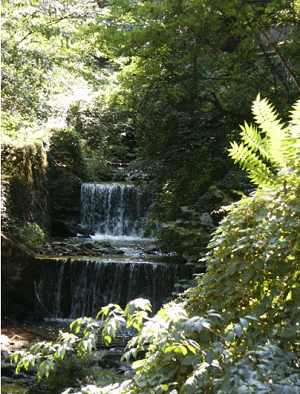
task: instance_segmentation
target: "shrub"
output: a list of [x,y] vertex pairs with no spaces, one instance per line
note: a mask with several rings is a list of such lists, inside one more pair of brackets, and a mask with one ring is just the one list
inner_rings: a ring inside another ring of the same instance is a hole
[[18,234],[20,239],[27,247],[31,248],[35,248],[40,246],[44,243],[46,239],[46,235],[42,228],[36,223],[27,223],[19,229],[19,233]]

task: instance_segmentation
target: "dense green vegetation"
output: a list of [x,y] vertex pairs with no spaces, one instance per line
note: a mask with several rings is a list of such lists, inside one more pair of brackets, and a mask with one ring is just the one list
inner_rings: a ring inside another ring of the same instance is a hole
[[[37,2],[27,7],[22,1],[4,4],[3,75],[3,122],[6,134],[13,137],[13,145],[18,140],[35,140],[46,133],[50,136],[56,133],[51,126],[55,113],[62,117],[69,108],[67,117],[68,129],[78,134],[86,165],[85,179],[107,179],[115,174],[125,175],[144,183],[156,196],[152,220],[161,222],[160,237],[163,247],[182,252],[181,244],[185,243],[191,254],[197,256],[199,239],[197,228],[201,226],[200,215],[204,212],[210,212],[226,201],[233,199],[232,190],[245,190],[240,176],[231,176],[232,164],[227,158],[226,150],[231,139],[237,136],[238,124],[250,118],[249,109],[258,92],[272,101],[284,116],[299,93],[299,6],[297,2],[278,1],[241,3],[237,0],[223,1],[134,1],[84,2],[77,0],[65,2],[61,0],[45,4]],[[204,208],[207,188],[216,183],[218,191],[209,197],[210,206]]]
[[[284,2],[271,2],[267,4],[240,4],[234,1],[207,2],[202,1],[126,2],[113,1],[101,20],[101,24],[94,29],[100,48],[112,62],[119,62],[119,89],[112,98],[112,104],[128,112],[128,121],[131,126],[137,143],[138,159],[135,163],[147,178],[147,184],[157,195],[154,215],[164,225],[161,231],[161,238],[165,246],[170,245],[172,250],[181,242],[187,241],[189,248],[196,247],[186,240],[184,227],[179,223],[174,226],[174,221],[187,218],[181,207],[187,207],[200,214],[202,209],[199,196],[205,192],[208,186],[225,177],[231,167],[225,152],[231,138],[237,134],[237,125],[249,117],[249,108],[258,91],[269,98],[283,110],[295,100],[299,91],[298,83],[287,69],[284,59],[291,59],[295,73],[299,64],[296,53],[298,32],[295,24],[297,17],[294,6]],[[273,46],[280,35],[285,45],[275,45],[277,52]],[[278,37],[272,37],[273,26],[278,26]],[[283,34],[282,26],[295,26]],[[197,232],[189,231],[188,238],[197,237]],[[197,216],[188,217],[189,222],[197,221]],[[230,187],[239,189],[237,182]]]
[[[70,216],[77,214],[80,183],[86,181],[132,180],[152,192],[151,227],[162,249],[183,255],[186,260],[206,264],[207,272],[196,277],[196,284],[152,316],[150,303],[142,298],[133,301],[123,310],[114,304],[104,307],[96,318],[80,318],[71,324],[69,332],[61,333],[57,341],[36,344],[27,352],[13,355],[18,371],[34,369],[39,380],[54,379],[53,392],[65,389],[65,393],[297,393],[300,389],[300,309],[299,267],[300,257],[300,101],[300,1],[274,0],[263,1],[219,0],[110,0],[106,1],[58,0],[49,2],[16,0],[3,2],[2,79],[3,179],[9,181],[12,194],[10,215],[14,216],[13,226],[6,227],[22,242],[30,247],[40,245],[51,231],[40,211],[47,212],[47,197],[42,205],[36,188],[43,189],[48,181],[51,220],[70,220]],[[112,380],[104,383],[82,368],[79,383],[75,378],[71,389],[56,387],[56,375],[87,361],[96,348],[100,336],[107,346],[124,326],[135,332],[122,357],[129,367],[126,374],[112,374]]]
[[[260,129],[244,124],[242,138],[248,146],[232,144],[231,155],[237,161],[241,161],[259,187],[254,194],[226,208],[228,213],[212,237],[206,257],[208,272],[199,276],[197,286],[190,289],[175,302],[168,303],[153,317],[148,317],[152,307],[147,300],[138,299],[129,303],[124,312],[118,305],[109,305],[101,310],[97,318],[104,321],[104,325],[91,318],[77,319],[70,325],[70,333],[62,333],[57,343],[43,343],[33,346],[28,353],[15,354],[14,358],[18,363],[18,369],[36,367],[39,379],[46,377],[58,368],[64,360],[75,356],[80,357],[96,349],[99,332],[108,346],[120,328],[125,326],[136,329],[136,335],[130,340],[123,358],[130,363],[132,369],[124,382],[103,387],[89,386],[78,391],[84,393],[156,393],[171,392],[186,393],[297,392],[300,384],[299,363],[299,336],[300,332],[299,289],[299,232],[300,228],[299,205],[299,185],[300,101],[294,106],[288,127],[283,124],[267,101],[258,98],[252,108]],[[260,169],[265,158],[272,164],[271,157],[276,157],[276,164],[273,168],[272,183]],[[261,163],[253,167],[253,156]],[[259,158],[262,151],[265,155]]]

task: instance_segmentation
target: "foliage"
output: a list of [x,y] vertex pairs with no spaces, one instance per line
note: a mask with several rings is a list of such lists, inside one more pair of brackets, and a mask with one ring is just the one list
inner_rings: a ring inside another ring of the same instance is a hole
[[49,145],[49,163],[55,161],[55,166],[58,170],[61,166],[70,171],[74,171],[78,175],[84,172],[84,166],[82,154],[81,143],[79,135],[72,129],[65,128],[63,129],[58,129],[54,131],[51,137]]
[[[153,317],[149,317],[151,307],[147,301],[140,299],[131,302],[124,311],[119,306],[109,305],[103,308],[98,316],[105,319],[101,326],[104,343],[111,344],[114,337],[122,327],[134,328],[135,336],[129,341],[123,359],[130,364],[132,369],[124,382],[103,387],[88,386],[77,393],[182,393],[269,393],[278,392],[297,393],[300,387],[299,360],[300,349],[299,272],[300,251],[299,246],[299,191],[299,101],[293,108],[290,122],[285,127],[283,162],[288,167],[280,166],[274,176],[276,187],[269,188],[263,184],[253,195],[229,206],[227,215],[213,235],[205,260],[208,267],[208,272],[198,277],[198,286],[188,290],[182,298],[183,302],[172,302],[166,305]],[[91,345],[79,345],[79,352],[91,351],[95,343],[95,333],[100,330],[97,320],[84,318],[73,322],[70,329],[82,335],[73,337],[72,352],[77,352],[77,343],[83,343],[91,334],[93,339]],[[32,351],[16,357],[18,368],[30,366]],[[59,345],[50,344],[56,348],[38,356],[53,362]],[[265,148],[269,151],[271,142],[267,141]]]
[[95,349],[97,336],[96,335],[100,323],[88,318],[83,318],[81,319],[77,319],[70,327],[70,332],[60,332],[58,337],[57,342],[39,342],[31,346],[29,352],[21,351],[14,353],[11,360],[18,363],[16,373],[19,373],[23,369],[27,372],[38,365],[37,372],[37,376],[38,380],[49,377],[49,374],[55,370],[61,367],[61,360],[70,360],[73,356],[81,357]]
[[[300,378],[297,368],[297,360],[292,353],[284,351],[276,345],[269,344],[257,345],[252,350],[245,353],[243,358],[236,358],[237,346],[260,324],[249,315],[239,319],[238,323],[225,326],[222,316],[212,310],[201,316],[189,316],[184,304],[170,303],[160,310],[154,318],[149,318],[150,305],[147,300],[138,299],[128,304],[124,312],[119,306],[112,305],[102,308],[99,316],[107,317],[101,330],[104,341],[109,344],[124,325],[128,328],[134,327],[136,334],[129,342],[122,359],[131,364],[132,370],[124,382],[101,387],[90,385],[77,391],[69,389],[63,393],[121,393],[154,393],[175,392],[186,393],[203,392],[207,393],[252,392],[269,392],[270,387],[279,390],[292,390],[300,384]],[[37,378],[49,377],[49,373],[62,367],[61,361],[65,362],[72,356],[87,356],[95,346],[96,338],[100,331],[99,321],[89,318],[79,318],[70,325],[70,333],[60,333],[58,343],[41,343],[32,346],[28,352],[15,353],[12,360],[18,363],[17,371],[37,366]]]
[[[259,186],[273,186],[276,182],[276,178],[273,171],[289,166],[288,160],[289,156],[295,158],[298,149],[297,145],[291,144],[290,141],[287,143],[288,136],[287,131],[279,120],[275,111],[266,99],[261,100],[259,95],[254,103],[252,108],[255,119],[261,131],[260,134],[256,127],[246,124],[242,128],[241,138],[243,142],[240,144],[232,143],[229,153],[232,158],[243,168],[247,171],[252,182]],[[291,124],[295,123],[299,112],[299,101],[295,107]],[[263,133],[266,136],[262,137]]]
[[[181,209],[183,205],[195,210],[199,196],[212,184],[223,177],[232,168],[224,153],[229,142],[238,132],[235,125],[250,117],[248,108],[258,90],[270,97],[284,110],[296,97],[299,91],[299,82],[297,77],[299,45],[297,21],[299,16],[291,4],[279,1],[242,3],[234,1],[216,1],[213,6],[205,0],[187,1],[148,1],[138,2],[113,0],[107,3],[98,19],[98,24],[90,27],[89,33],[93,33],[99,49],[115,66],[118,79],[115,101],[128,118],[136,144],[137,159],[135,163],[146,184],[157,196],[153,214],[160,223],[173,223],[178,219],[187,220]],[[179,225],[174,231],[159,232],[159,236],[165,247],[178,241],[186,242],[185,234],[181,237],[181,229]],[[282,25],[292,25],[291,31]],[[193,232],[190,238],[198,239]]]
[[[236,124],[250,117],[248,107],[258,90],[270,97],[284,112],[299,92],[299,11],[294,2],[279,1],[240,3],[235,0],[210,2],[206,0],[177,1],[173,0],[151,1],[112,0],[106,1],[57,0],[49,2],[35,2],[31,4],[21,1],[3,3],[4,24],[2,78],[3,110],[3,126],[5,138],[17,143],[30,143],[47,135],[45,124],[57,116],[64,118],[70,103],[80,100],[81,87],[72,81],[79,75],[89,86],[88,97],[93,86],[101,98],[87,107],[73,105],[69,112],[71,125],[79,133],[86,165],[85,179],[107,179],[131,170],[157,195],[153,211],[156,222],[175,223],[177,219],[188,220],[180,207],[187,206],[199,215],[198,198],[212,184],[226,175],[231,166],[226,157],[225,151],[230,139],[237,134]],[[179,242],[186,242],[186,228],[174,225],[172,231],[162,232],[160,237],[165,247]],[[193,231],[189,236],[191,246],[199,241]],[[63,100],[57,99],[62,92]]]
[[[95,17],[98,6],[94,3],[77,0],[72,1],[58,0],[47,2],[35,2],[27,3],[21,0],[13,1],[3,1],[2,74],[2,122],[4,134],[13,141],[21,136],[26,139],[32,140],[35,133],[41,134],[41,128],[44,133],[45,122],[54,112],[56,108],[50,103],[50,99],[64,88],[65,78],[61,84],[61,78],[63,74],[77,73],[82,68],[84,72],[85,61],[89,56],[90,52],[85,49],[83,43],[79,46],[78,39],[80,29],[90,20],[91,16]],[[85,57],[81,55],[85,50]]]
[[[209,268],[207,274],[203,278],[199,278],[199,285],[195,291],[195,302],[196,306],[211,307],[218,305],[219,310],[228,311],[231,317],[236,316],[241,309],[246,313],[261,317],[267,331],[271,327],[278,337],[298,334],[296,321],[299,317],[296,306],[298,298],[299,254],[299,153],[299,124],[295,127],[299,114],[299,101],[294,108],[291,121],[286,129],[285,151],[284,156],[287,167],[281,167],[275,176],[276,182],[276,187],[270,189],[262,186],[253,196],[243,198],[240,202],[234,204],[228,209],[229,213],[215,233],[209,245],[210,251],[206,259]],[[203,283],[203,292],[199,291],[201,287],[200,283]],[[222,295],[219,291],[220,285],[223,289]],[[288,320],[284,316],[290,313]]]
[[95,350],[100,338],[102,332],[103,341],[108,346],[119,331],[125,328],[125,318],[127,318],[127,327],[136,330],[140,329],[144,320],[148,319],[151,308],[149,301],[142,299],[136,299],[128,304],[124,312],[118,305],[110,304],[102,308],[96,319],[89,318],[85,317],[74,320],[70,326],[70,332],[60,332],[56,342],[40,342],[31,346],[28,351],[23,351],[15,352],[12,356],[12,361],[17,364],[16,373],[18,374],[22,370],[28,371],[35,370],[38,381],[41,381],[51,375],[58,374],[65,365],[71,366],[77,363],[78,358],[87,360],[91,352]]
[[170,250],[174,251],[186,258],[198,260],[200,256],[204,254],[211,233],[214,228],[214,222],[208,213],[199,213],[197,210],[190,207],[183,206],[181,208],[181,212],[178,219],[164,223],[160,223],[160,236],[159,241],[163,250],[166,244],[168,244],[167,251]]
[[[155,223],[155,218],[159,217],[159,244],[162,250],[175,252],[188,260],[198,261],[200,256],[203,256],[206,252],[206,248],[212,232],[217,224],[226,213],[219,207],[225,204],[238,200],[245,190],[251,190],[251,185],[244,177],[242,173],[230,171],[223,179],[210,186],[204,193],[199,196],[196,203],[190,206],[180,206],[174,219],[173,217],[167,221],[165,216],[168,211],[168,207],[160,201],[155,206],[151,218]],[[160,215],[159,207],[162,211]]]
[[[60,83],[50,83],[57,70],[79,74],[101,87],[107,73],[116,72],[118,85],[111,99],[100,104],[101,115],[97,115],[97,106],[73,113],[74,129],[53,136],[53,174],[58,179],[60,169],[66,180],[75,167],[75,176],[70,187],[75,189],[84,173],[82,150],[93,156],[87,177],[94,176],[98,154],[106,170],[112,161],[137,158],[135,165],[157,196],[155,214],[160,221],[167,224],[165,244],[186,242],[187,249],[198,240],[199,212],[197,205],[199,197],[213,181],[223,177],[231,166],[225,158],[225,147],[238,133],[235,125],[250,117],[247,108],[258,90],[273,100],[286,116],[286,109],[299,92],[299,7],[292,2],[273,0],[266,2],[215,1],[199,0],[177,1],[173,0],[149,1],[111,0],[107,2],[63,1],[49,2],[4,2],[3,71],[3,124],[10,138],[42,139],[39,125],[50,116],[48,98],[60,88]],[[292,121],[282,128],[267,101],[256,100],[254,113],[262,134],[255,127],[244,124],[241,145],[232,144],[231,156],[247,170],[260,190],[228,208],[228,214],[214,234],[205,261],[208,267],[208,273],[198,277],[198,285],[185,295],[185,305],[173,303],[164,307],[154,318],[149,318],[150,306],[144,300],[131,304],[123,311],[117,305],[102,309],[104,342],[109,345],[121,326],[136,330],[137,336],[130,341],[126,356],[129,362],[133,356],[132,376],[119,387],[105,387],[102,391],[158,393],[163,392],[237,392],[278,390],[284,392],[286,383],[296,386],[299,348],[299,119],[299,102],[295,107]],[[61,333],[58,343],[40,344],[26,353],[14,356],[19,368],[37,367],[38,378],[45,378],[66,359],[83,355],[95,349],[100,326],[97,320],[85,318],[73,323],[70,333]],[[33,181],[32,167],[25,165],[26,179]],[[286,362],[278,369],[279,358]],[[98,68],[106,71],[99,77]]]
[[46,239],[46,235],[42,228],[36,223],[26,223],[25,225],[18,229],[18,236],[23,243],[30,248],[40,247],[45,241]]
[[[92,181],[112,178],[114,169],[127,165],[129,161],[135,157],[133,149],[130,145],[130,137],[131,129],[128,123],[127,114],[123,112],[118,106],[113,104],[113,98],[108,93],[105,95],[101,94],[88,104],[78,102],[69,108],[67,119],[70,126],[74,128],[81,141],[82,152],[85,158],[86,172],[86,177]],[[107,80],[108,87],[110,85],[109,80]]]

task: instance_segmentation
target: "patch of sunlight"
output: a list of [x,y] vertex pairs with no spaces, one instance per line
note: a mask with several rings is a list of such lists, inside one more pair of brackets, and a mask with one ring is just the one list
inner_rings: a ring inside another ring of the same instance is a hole
[[49,104],[53,110],[53,115],[49,117],[45,125],[47,129],[63,128],[67,126],[67,122],[66,119],[68,111],[71,105],[79,101],[83,102],[87,104],[93,101],[97,95],[97,93],[88,83],[84,78],[76,76],[70,73],[66,74],[65,70],[56,69],[54,73],[54,77],[56,81],[56,88],[49,100]]

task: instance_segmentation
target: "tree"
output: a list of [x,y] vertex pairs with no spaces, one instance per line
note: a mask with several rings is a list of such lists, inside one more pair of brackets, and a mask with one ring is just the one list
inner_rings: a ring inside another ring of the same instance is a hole
[[49,105],[50,96],[61,90],[61,74],[73,72],[79,68],[84,69],[85,60],[89,53],[83,45],[80,49],[86,53],[85,59],[79,51],[79,31],[90,19],[97,9],[91,2],[71,1],[63,1],[34,2],[30,5],[20,1],[9,2],[5,1],[3,5],[3,11],[2,68],[2,89],[3,103],[2,107],[3,127],[6,135],[16,138],[23,131],[23,138],[28,134],[34,134],[35,129],[41,129],[43,122],[53,114],[54,108]]
[[138,151],[137,166],[146,174],[151,190],[156,192],[156,216],[160,222],[172,221],[181,216],[181,206],[189,206],[198,210],[197,203],[199,196],[215,181],[222,178],[231,167],[224,154],[230,139],[237,134],[236,124],[250,117],[248,109],[258,90],[281,106],[283,112],[299,92],[297,52],[299,30],[297,26],[298,14],[292,4],[281,1],[260,2],[218,1],[184,1],[166,0],[159,2],[145,1],[141,2],[121,1],[110,1],[100,17],[101,22],[93,28],[100,51],[119,67],[119,89],[111,105],[127,108],[134,132]]

